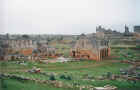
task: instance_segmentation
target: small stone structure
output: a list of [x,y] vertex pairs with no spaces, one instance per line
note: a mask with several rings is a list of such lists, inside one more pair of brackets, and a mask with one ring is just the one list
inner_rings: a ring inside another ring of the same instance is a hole
[[136,45],[140,46],[140,26],[134,26],[134,31],[136,39]]
[[136,33],[140,33],[140,26],[134,26],[134,32]]
[[125,29],[124,36],[131,37],[134,35],[129,31],[129,27],[125,25]]

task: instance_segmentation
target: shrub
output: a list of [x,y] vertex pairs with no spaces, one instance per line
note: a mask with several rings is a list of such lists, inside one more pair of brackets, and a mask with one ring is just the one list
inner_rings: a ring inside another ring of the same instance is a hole
[[51,75],[49,79],[53,81],[56,80],[54,75]]
[[72,80],[71,76],[67,76],[66,80],[67,79],[68,80]]
[[111,72],[107,72],[107,77],[109,80],[112,76],[112,73]]
[[136,48],[140,49],[140,45],[137,45]]
[[60,79],[66,79],[66,76],[64,74],[60,76]]
[[60,79],[71,80],[72,80],[71,76],[65,76],[64,74],[60,76]]

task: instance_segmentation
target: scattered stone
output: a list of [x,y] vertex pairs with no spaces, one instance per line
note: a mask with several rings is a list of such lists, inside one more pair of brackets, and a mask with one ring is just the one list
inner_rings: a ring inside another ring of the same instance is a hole
[[59,88],[63,87],[63,83],[61,81],[57,81],[55,84],[56,87]]
[[111,79],[112,80],[116,80],[116,75],[112,74]]
[[33,67],[30,71],[29,69],[28,72],[33,73],[40,73],[41,69],[40,71],[40,68]]
[[97,79],[99,80],[103,80],[106,79],[102,76],[98,76]]
[[108,85],[107,85],[103,87],[95,87],[95,90],[117,90],[117,87]]

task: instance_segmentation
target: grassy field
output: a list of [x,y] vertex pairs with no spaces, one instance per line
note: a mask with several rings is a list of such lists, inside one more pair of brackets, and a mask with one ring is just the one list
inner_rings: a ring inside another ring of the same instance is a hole
[[[25,64],[17,64],[16,61],[2,62],[0,62],[0,72],[19,75],[26,77],[38,79],[43,80],[49,80],[50,76],[53,73],[55,75],[55,79],[59,81],[61,81],[66,84],[70,84],[75,83],[82,85],[83,85],[104,86],[110,84],[108,85],[113,85],[118,87],[119,90],[140,90],[140,81],[138,81],[135,83],[125,80],[118,79],[120,80],[97,80],[93,78],[98,78],[102,76],[103,75],[107,74],[107,72],[111,72],[113,74],[119,75],[120,73],[120,69],[124,69],[129,67],[131,66],[130,64],[120,63],[120,59],[118,60],[113,60],[116,58],[113,58],[109,60],[104,60],[100,62],[99,62],[88,60],[77,62],[58,63],[53,63],[45,64],[43,63],[26,61]],[[1,90],[70,90],[72,89],[64,88],[57,88],[50,86],[52,85],[41,84],[30,82],[23,82],[11,79],[6,79],[5,81],[4,79],[4,84],[7,86]],[[28,70],[33,69],[31,68],[36,67],[41,69],[41,72],[44,72],[48,74],[48,76],[39,74],[26,72]],[[71,78],[71,80],[62,79],[59,77],[63,75],[72,77]],[[114,50],[112,54],[113,55],[115,55],[116,51]],[[86,80],[87,77],[91,78],[88,80]],[[72,90],[74,90],[73,88]],[[75,90],[77,90],[76,88]]]

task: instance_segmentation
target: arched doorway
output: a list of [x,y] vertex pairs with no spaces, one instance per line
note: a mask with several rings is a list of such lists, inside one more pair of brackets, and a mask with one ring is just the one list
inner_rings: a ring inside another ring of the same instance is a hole
[[76,52],[74,51],[72,51],[72,56],[75,57],[76,56]]

